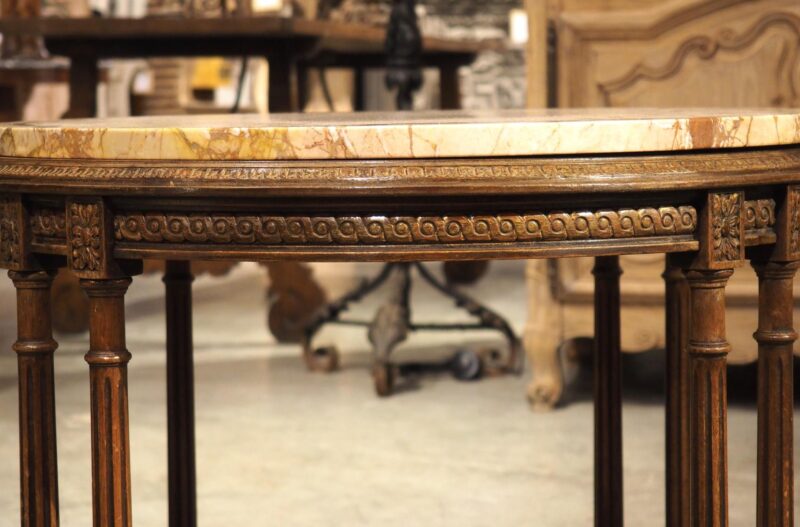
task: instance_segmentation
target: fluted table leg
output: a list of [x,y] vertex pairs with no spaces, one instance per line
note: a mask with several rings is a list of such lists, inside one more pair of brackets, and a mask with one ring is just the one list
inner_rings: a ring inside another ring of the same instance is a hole
[[193,278],[189,261],[167,261],[164,279],[166,291],[167,353],[167,410],[169,487],[169,527],[194,527],[196,523],[196,488],[193,357],[192,328],[192,298],[191,285]]
[[87,293],[90,304],[90,349],[85,358],[90,367],[91,405],[93,513],[93,523],[95,527],[131,527],[131,501],[128,416],[127,365],[131,357],[125,345],[124,295],[131,281],[128,277],[123,279],[81,280],[81,284]]
[[620,527],[623,523],[622,439],[621,402],[621,363],[619,278],[621,274],[618,256],[596,258],[594,270],[595,280],[594,306],[595,312],[595,341],[594,355],[595,365],[594,382],[595,428],[595,526],[600,527]]
[[54,273],[44,272],[12,272],[8,273],[12,279],[17,291],[18,338],[13,348],[18,358],[20,437],[21,521],[22,527],[58,527],[59,521],[53,357],[57,344],[52,337],[50,294]]
[[666,314],[666,450],[666,527],[689,527],[689,410],[687,347],[689,324],[689,290],[686,278],[681,268],[671,255],[667,255],[666,269],[663,275],[666,288],[665,302]]
[[690,430],[691,526],[696,527],[726,527],[728,523],[727,478],[727,421],[726,362],[730,347],[725,336],[725,305],[724,288],[733,270],[692,270],[687,273],[691,294],[691,309],[690,336],[688,345],[690,386]]
[[793,279],[799,262],[753,262],[759,278],[759,326],[754,336],[758,343],[758,465],[757,488],[757,527],[793,527],[793,345],[797,338],[793,325]]

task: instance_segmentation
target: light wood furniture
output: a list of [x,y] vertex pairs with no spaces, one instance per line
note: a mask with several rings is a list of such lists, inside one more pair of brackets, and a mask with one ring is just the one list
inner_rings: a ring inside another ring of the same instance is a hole
[[[529,9],[536,18],[536,41],[528,46],[538,54],[531,63],[529,104],[539,106],[546,103],[563,107],[781,106],[800,107],[800,3],[793,0],[673,0],[668,2],[590,1],[529,1]],[[534,408],[549,409],[559,401],[563,389],[562,360],[573,353],[592,333],[593,319],[591,261],[579,259],[554,263],[532,262],[528,265],[529,315],[524,339],[533,374],[528,393]],[[622,317],[627,321],[621,337],[624,351],[636,352],[665,347],[663,304],[664,289],[659,280],[665,264],[660,255],[622,257]],[[734,347],[728,359],[734,364],[756,361],[757,349],[751,338],[751,328],[757,319],[758,285],[754,271],[739,272],[728,287],[730,340]],[[762,202],[747,211],[749,225],[760,229],[774,218],[774,210],[769,202]],[[549,24],[551,49],[549,64],[541,55],[547,38],[544,26]]]
[[[761,526],[793,526],[792,423],[792,348],[797,335],[792,326],[792,280],[800,261],[800,112],[650,110],[621,112],[474,114],[469,113],[256,116],[228,116],[87,120],[0,126],[0,266],[8,268],[17,289],[21,459],[22,522],[25,527],[58,525],[53,357],[57,345],[51,334],[49,291],[54,270],[65,265],[78,274],[91,304],[89,352],[94,527],[127,527],[132,524],[128,419],[124,295],[143,258],[167,259],[167,355],[170,527],[195,526],[193,402],[190,273],[186,261],[198,259],[402,261],[595,256],[595,522],[598,527],[621,527],[623,514],[620,373],[619,254],[670,254],[667,297],[669,405],[668,479],[692,484],[671,486],[668,510],[698,526],[727,526],[726,356],[725,285],[734,270],[750,259],[760,275],[759,319],[755,336],[759,347],[758,515]],[[746,217],[754,199],[774,202],[775,221],[753,229]],[[376,362],[389,375],[392,364]]]

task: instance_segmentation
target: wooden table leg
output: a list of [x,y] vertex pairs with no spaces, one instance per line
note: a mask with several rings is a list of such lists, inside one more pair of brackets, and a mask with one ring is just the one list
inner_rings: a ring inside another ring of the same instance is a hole
[[365,67],[356,66],[354,69],[354,82],[353,105],[354,111],[360,112],[361,111],[365,111],[366,107],[366,96],[364,83],[365,83]]
[[461,102],[461,97],[459,71],[459,64],[448,62],[440,66],[440,105],[442,109],[460,109],[462,105]]
[[189,261],[167,261],[164,279],[166,290],[167,356],[167,410],[169,487],[169,527],[194,527],[196,523],[196,485],[193,358],[192,327],[192,298],[191,285],[193,278]]
[[622,440],[621,401],[621,363],[619,278],[621,274],[618,256],[596,258],[594,270],[595,282],[594,304],[595,310],[595,371],[594,375],[595,411],[595,526],[600,527],[620,527],[623,523]]
[[758,343],[758,463],[757,492],[757,527],[792,527],[793,523],[793,345],[797,338],[793,325],[793,279],[799,262],[772,262],[760,261],[752,263],[759,277],[759,326],[754,336]]
[[297,89],[298,87],[297,70],[296,65],[290,58],[289,53],[285,54],[275,53],[267,57],[269,70],[268,77],[268,107],[270,113],[300,111]]
[[94,527],[131,527],[131,507],[127,375],[127,364],[131,357],[125,346],[124,295],[131,281],[129,277],[124,279],[80,280],[90,301],[90,349],[85,358],[90,367],[91,401],[93,516]]
[[663,276],[666,287],[665,303],[666,311],[666,450],[666,527],[689,527],[689,435],[688,366],[687,347],[689,324],[689,290],[686,278],[681,268],[671,255],[667,255],[666,266]]
[[52,337],[50,293],[54,272],[12,272],[10,274],[17,291],[18,338],[13,348],[18,356],[20,436],[21,516],[21,526],[26,527],[57,527],[59,522],[53,356],[57,344]]
[[97,88],[100,81],[97,56],[89,55],[71,56],[70,69],[69,90],[70,94],[69,109],[63,117],[68,118],[84,118],[97,116]]
[[724,288],[733,271],[727,270],[691,270],[687,274],[691,295],[690,301],[691,307],[690,338],[688,343],[690,403],[690,433],[691,525],[695,527],[726,527],[728,523],[727,480],[727,419],[726,364],[730,346],[725,337],[725,305]]

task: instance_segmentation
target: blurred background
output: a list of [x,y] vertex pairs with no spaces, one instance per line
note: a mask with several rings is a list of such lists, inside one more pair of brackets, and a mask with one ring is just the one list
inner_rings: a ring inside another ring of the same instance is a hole
[[[194,264],[199,525],[487,525],[589,525],[592,521],[592,260],[565,261],[426,263],[430,279],[413,269],[406,284],[397,272],[341,315],[366,327],[319,322],[329,302],[363,289],[363,282],[382,275],[379,264]],[[91,117],[240,113],[465,110],[619,107],[800,107],[800,1],[782,0],[4,0],[0,1],[0,121]],[[650,525],[664,514],[664,372],[663,256],[622,257],[625,514],[630,525]],[[163,265],[150,261],[128,295],[134,521],[149,526],[167,525]],[[74,277],[63,271],[56,280],[53,302],[57,331],[56,379],[62,526],[90,524],[88,374],[83,358],[87,344],[87,303]],[[731,525],[752,525],[755,516],[756,438],[755,386],[757,281],[751,268],[738,270],[728,289],[728,336],[733,345],[730,370],[729,459]],[[0,527],[19,524],[16,359],[10,350],[15,336],[14,289],[5,279],[0,288],[0,368],[0,460]],[[372,368],[375,342],[393,338],[395,327],[377,322],[409,287],[412,333],[392,343],[391,397]],[[466,294],[508,326],[506,333],[471,327],[476,319],[453,303]],[[524,361],[519,374],[506,374],[503,367],[516,351]],[[747,218],[753,229],[763,219]]]

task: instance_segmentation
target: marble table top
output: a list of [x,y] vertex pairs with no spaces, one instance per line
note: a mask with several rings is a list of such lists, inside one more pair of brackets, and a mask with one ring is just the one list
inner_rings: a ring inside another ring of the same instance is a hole
[[713,109],[588,109],[580,110],[326,114],[225,115],[90,119],[0,124],[0,156],[66,159],[179,160],[273,160],[400,159],[526,156],[677,151],[772,146],[800,144],[800,110],[739,109],[735,110]]

